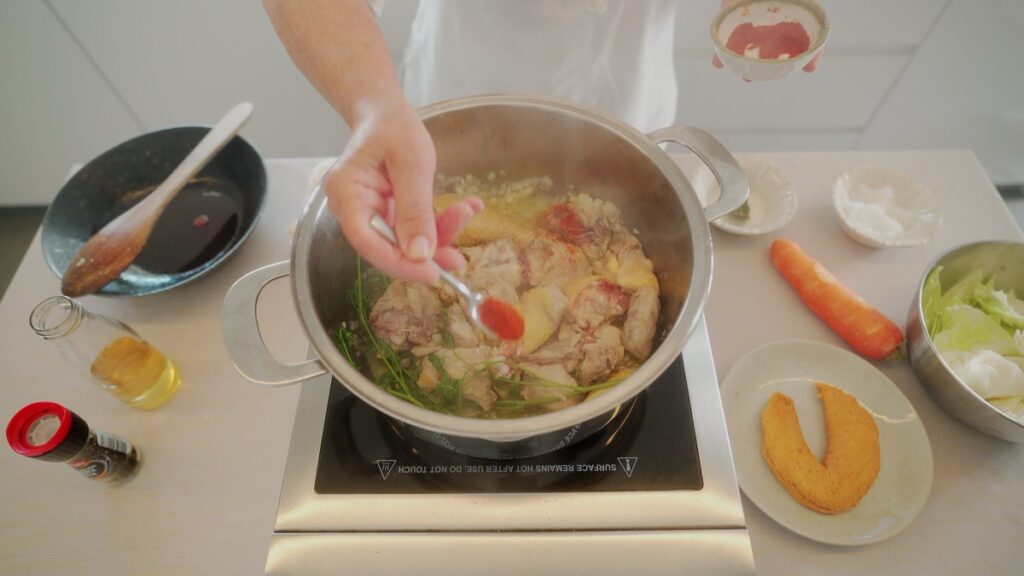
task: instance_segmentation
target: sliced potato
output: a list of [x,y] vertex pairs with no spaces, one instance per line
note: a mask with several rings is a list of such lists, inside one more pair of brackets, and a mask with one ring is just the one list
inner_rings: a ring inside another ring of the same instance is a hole
[[[520,300],[525,323],[525,331],[522,341],[524,354],[532,353],[551,337],[557,329],[560,321],[560,313],[558,318],[553,318],[551,312],[552,308],[560,308],[563,312],[565,307],[565,298],[556,288],[553,295],[552,286],[540,286],[525,292]],[[559,298],[564,302],[560,303],[553,302],[554,296]]]

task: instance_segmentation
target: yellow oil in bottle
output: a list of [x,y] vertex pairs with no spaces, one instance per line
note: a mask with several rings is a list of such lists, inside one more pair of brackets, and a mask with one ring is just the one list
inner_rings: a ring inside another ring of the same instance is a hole
[[172,398],[179,388],[181,380],[178,368],[160,351],[145,341],[125,336],[111,341],[97,356],[91,365],[91,375],[121,400],[138,409],[151,409],[160,406]]

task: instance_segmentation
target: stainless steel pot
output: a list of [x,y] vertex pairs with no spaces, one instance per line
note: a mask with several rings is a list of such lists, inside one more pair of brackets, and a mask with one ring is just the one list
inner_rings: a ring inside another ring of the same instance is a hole
[[[546,175],[617,204],[626,225],[636,230],[660,280],[662,308],[657,341],[651,357],[627,379],[594,399],[557,412],[518,419],[496,420],[464,418],[423,409],[390,395],[346,362],[330,335],[341,322],[355,317],[346,295],[354,280],[357,258],[328,209],[324,193],[319,185],[308,201],[294,237],[291,260],[255,270],[234,284],[225,298],[222,323],[228,354],[243,377],[264,385],[292,384],[329,371],[357,397],[406,425],[421,438],[457,451],[480,457],[519,457],[544,453],[577,442],[608,423],[614,415],[678,359],[681,349],[700,317],[710,289],[712,270],[712,247],[708,221],[739,207],[748,195],[747,177],[733,157],[719,142],[701,130],[676,125],[645,135],[626,125],[589,110],[549,97],[490,95],[451,100],[423,108],[420,113],[436,147],[438,173],[449,175],[482,174],[501,168],[512,177]],[[285,365],[272,358],[263,345],[255,313],[259,292],[270,281],[290,274],[296,308],[318,359],[301,364]],[[658,145],[674,141],[692,150],[713,171],[723,193],[713,205],[703,208],[681,170]]]

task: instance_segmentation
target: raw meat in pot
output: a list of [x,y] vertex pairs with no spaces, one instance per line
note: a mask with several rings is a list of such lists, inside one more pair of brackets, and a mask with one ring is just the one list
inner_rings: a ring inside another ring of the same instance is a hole
[[568,315],[572,322],[582,330],[587,331],[592,330],[604,323],[625,313],[629,304],[630,296],[623,289],[603,278],[597,276],[578,280],[568,291],[570,295],[570,304]]
[[551,400],[540,404],[545,411],[556,411],[577,404],[582,400],[584,395],[575,391],[576,382],[560,363],[547,365],[522,363],[518,366],[523,372],[523,383],[522,394],[524,399],[532,401]]
[[480,337],[468,318],[460,304],[454,303],[447,308],[447,329],[455,348],[472,348],[480,345]]
[[508,238],[503,238],[481,246],[467,248],[463,250],[469,261],[464,274],[464,279],[472,285],[483,285],[492,284],[495,280],[500,281],[515,289],[519,288],[523,281],[524,274],[520,251],[513,241]]
[[660,311],[660,303],[657,288],[645,286],[633,293],[622,331],[622,342],[625,349],[630,355],[639,360],[644,360],[650,355],[654,336]]
[[609,276],[620,286],[628,290],[637,290],[644,286],[648,286],[658,289],[659,283],[653,271],[654,267],[652,261],[647,258],[638,239],[623,227],[619,226],[614,232],[605,261],[605,267],[610,272]]
[[369,316],[370,323],[376,335],[396,350],[407,350],[411,347],[439,342],[441,322],[441,305],[437,291],[420,283],[396,281],[392,282],[374,305]]
[[580,345],[582,334],[578,331],[564,326],[560,329],[557,339],[551,340],[532,353],[522,356],[522,359],[532,364],[545,365],[560,365],[566,372],[573,372],[578,365],[580,357]]
[[538,235],[527,246],[524,251],[524,258],[526,265],[526,278],[530,285],[535,286],[550,284],[561,286],[581,276],[587,276],[590,272],[590,265],[585,255],[580,249],[545,235]]
[[584,339],[581,348],[581,358],[577,372],[578,383],[583,386],[600,380],[612,372],[615,366],[621,362],[625,354],[621,338],[622,332],[619,328],[606,324],[597,329],[592,336]]
[[607,250],[614,230],[619,226],[620,212],[614,204],[593,197],[587,194],[581,194],[571,198],[568,202],[554,206],[549,217],[549,223],[554,225],[556,232],[565,240],[579,245],[587,256],[594,260],[601,259]]
[[[475,403],[483,410],[490,410],[497,399],[489,377],[492,372],[500,373],[508,371],[507,365],[502,362],[500,357],[495,357],[493,349],[488,346],[481,346],[474,348],[439,349],[435,354],[440,361],[445,373],[450,377],[460,381],[462,397]],[[440,381],[442,375],[427,357],[423,362],[417,385],[426,390],[433,390]]]
[[339,344],[347,353],[350,342],[363,348],[352,359],[385,390],[431,410],[475,418],[513,418],[566,408],[611,388],[649,358],[660,313],[660,288],[652,260],[644,253],[637,230],[624,226],[619,210],[598,187],[590,189],[596,196],[577,192],[503,181],[499,171],[484,179],[465,177],[466,190],[451,192],[452,201],[464,194],[479,194],[488,208],[472,221],[478,228],[472,235],[465,231],[456,243],[467,259],[466,268],[457,274],[474,290],[514,306],[520,313],[525,327],[521,338],[505,340],[490,337],[469,318],[467,302],[451,287],[393,282],[376,302],[377,289],[353,292],[372,311],[358,322],[344,322],[338,334]]

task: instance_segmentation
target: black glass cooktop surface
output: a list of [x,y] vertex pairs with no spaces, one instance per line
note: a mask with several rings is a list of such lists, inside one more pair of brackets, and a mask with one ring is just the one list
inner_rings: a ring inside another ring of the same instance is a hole
[[508,460],[489,460],[463,455],[421,440],[405,426],[369,407],[336,381],[332,381],[314,487],[318,494],[385,494],[462,493],[681,490],[699,490],[703,485],[686,381],[681,357],[603,429],[569,447],[541,456]]

